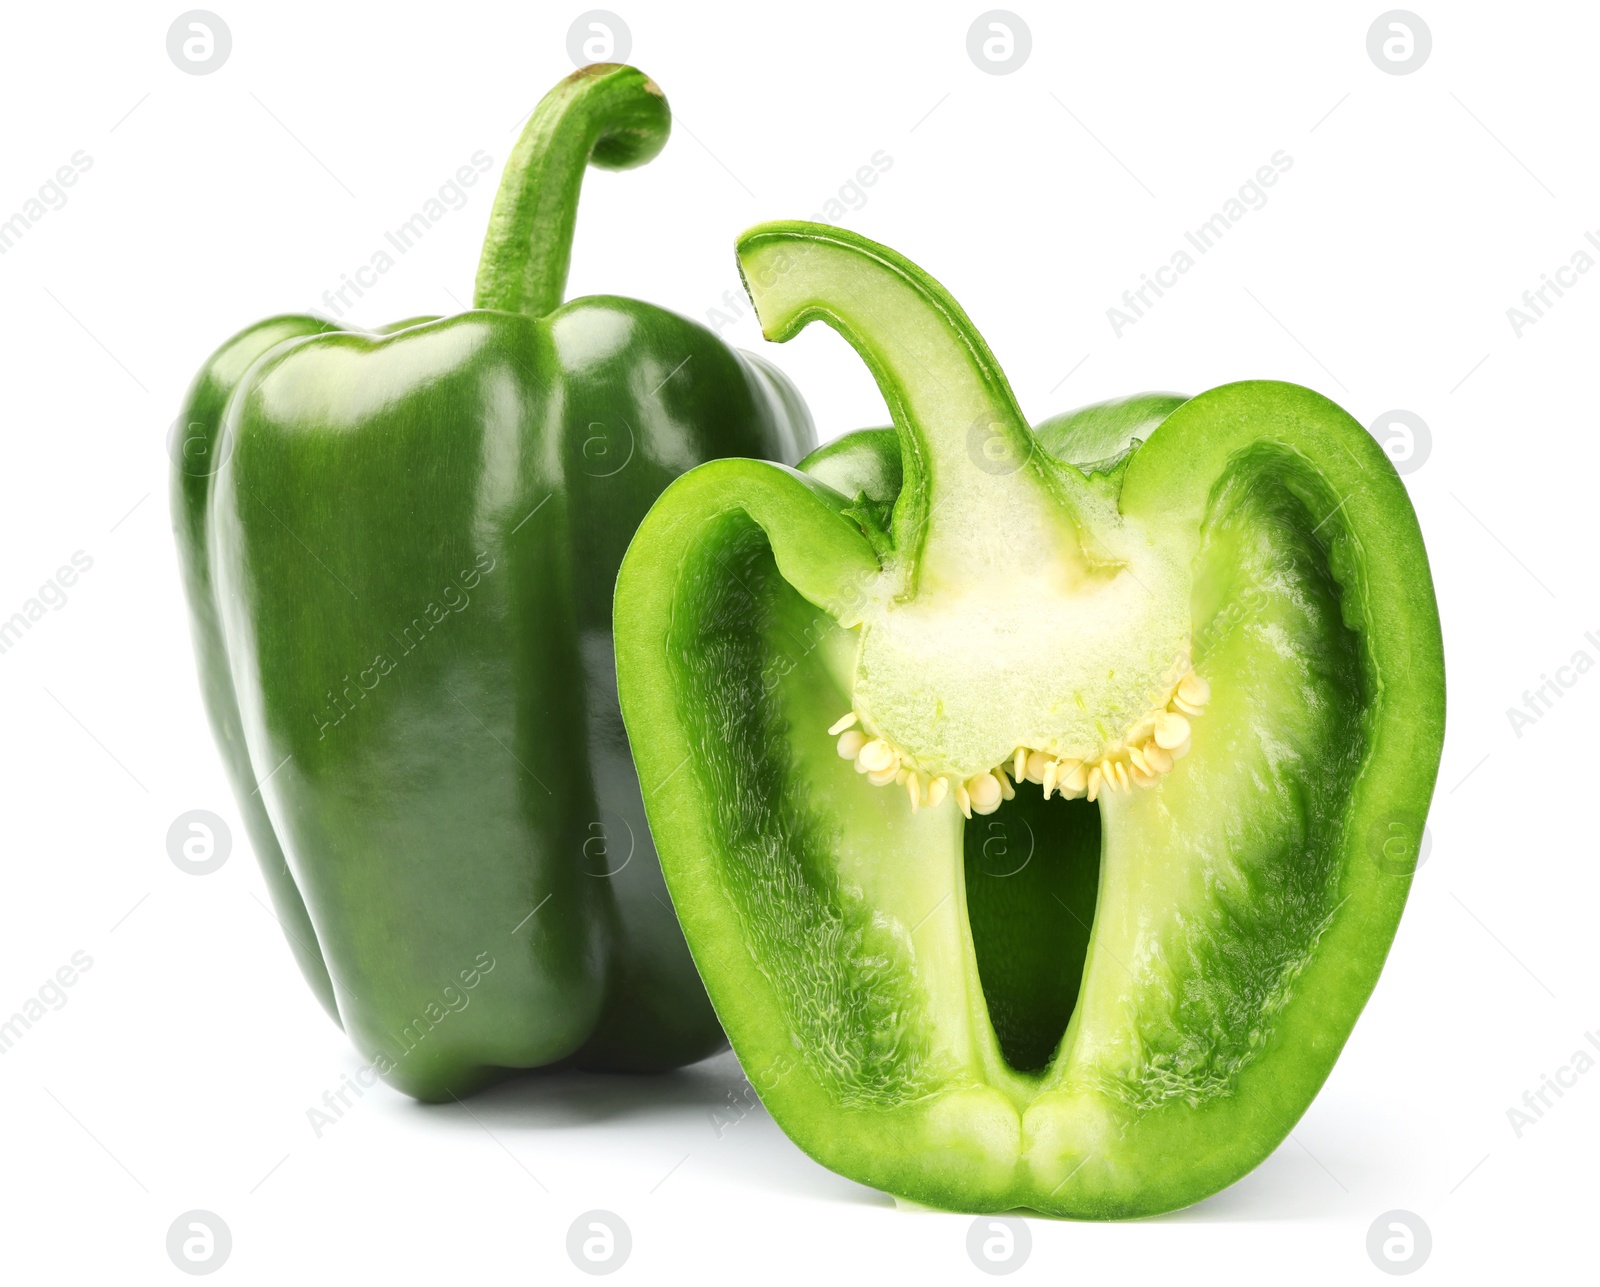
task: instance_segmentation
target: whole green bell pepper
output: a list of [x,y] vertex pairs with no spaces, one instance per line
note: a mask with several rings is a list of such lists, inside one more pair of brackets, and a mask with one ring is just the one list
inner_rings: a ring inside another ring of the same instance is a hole
[[1231,384],[1191,399],[1152,394],[1028,427],[992,353],[948,293],[898,254],[847,232],[811,224],[771,224],[743,236],[739,261],[765,334],[781,342],[818,317],[842,333],[872,370],[895,426],[845,437],[794,469],[742,459],[707,463],[672,484],[639,528],[618,576],[616,611],[620,696],[667,882],[698,966],[742,1065],[782,1129],[822,1164],[856,1180],[937,1207],[1107,1218],[1149,1215],[1194,1202],[1244,1175],[1280,1143],[1321,1086],[1375,983],[1404,906],[1440,754],[1444,713],[1442,645],[1428,564],[1413,509],[1387,455],[1353,419],[1313,391],[1272,381]]
[[174,519],[206,705],[277,912],[301,967],[325,1006],[388,1082],[424,1100],[465,1094],[505,1071],[568,1061],[592,1069],[660,1069],[695,1061],[725,1044],[665,896],[616,702],[611,626],[614,575],[636,524],[669,481],[702,460],[733,454],[794,462],[815,443],[806,408],[786,380],[761,360],[732,352],[702,326],[646,303],[602,295],[561,304],[584,166],[624,169],[650,160],[665,144],[671,118],[660,89],[633,67],[594,64],[569,77],[538,105],[507,165],[486,236],[473,311],[362,334],[307,315],[272,318],[230,339],[203,368],[186,398],[173,480]]

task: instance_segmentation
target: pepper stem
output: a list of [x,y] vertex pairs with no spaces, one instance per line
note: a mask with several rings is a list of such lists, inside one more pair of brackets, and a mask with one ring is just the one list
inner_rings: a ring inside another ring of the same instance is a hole
[[766,338],[783,342],[816,318],[838,330],[867,363],[888,405],[900,439],[904,484],[891,521],[893,542],[915,580],[904,589],[919,594],[937,584],[961,585],[1015,559],[1019,549],[1052,561],[1072,579],[1088,570],[1080,528],[1097,502],[1082,474],[1054,462],[1038,445],[995,358],[964,312],[938,283],[896,252],[845,230],[801,221],[759,225],[740,237],[737,257]]
[[644,164],[660,153],[670,132],[670,110],[660,88],[639,70],[622,64],[598,63],[580,68],[550,91],[535,108],[505,167],[489,221],[476,280],[474,307],[543,316],[561,305],[568,273],[579,193],[586,166],[621,170]]

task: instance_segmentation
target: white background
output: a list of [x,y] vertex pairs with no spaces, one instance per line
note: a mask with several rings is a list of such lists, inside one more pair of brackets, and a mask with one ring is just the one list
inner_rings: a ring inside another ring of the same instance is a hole
[[[982,4],[634,5],[614,0],[632,31],[631,60],[661,82],[676,113],[673,141],[650,167],[587,182],[569,292],[634,294],[701,319],[737,284],[731,240],[749,222],[812,215],[879,149],[894,163],[843,223],[904,251],[944,281],[986,335],[1030,417],[1149,387],[1193,392],[1242,377],[1282,377],[1326,392],[1364,423],[1403,407],[1432,428],[1432,455],[1406,478],[1432,557],[1449,658],[1450,722],[1425,863],[1380,985],[1325,1089],[1284,1146],[1252,1176],[1193,1210],[1109,1227],[1030,1219],[1034,1251],[1016,1281],[1379,1282],[1365,1239],[1375,1216],[1402,1207],[1432,1228],[1429,1280],[1505,1282],[1592,1260],[1599,1069],[1589,1072],[1518,1139],[1506,1113],[1600,1029],[1593,810],[1600,672],[1582,677],[1555,710],[1517,736],[1505,711],[1598,633],[1595,368],[1600,272],[1591,273],[1518,339],[1505,312],[1600,229],[1594,7],[1418,5],[1434,36],[1431,59],[1413,75],[1384,74],[1365,49],[1381,4],[1044,6],[1014,0],[1033,31],[1032,57],[1013,75],[986,75],[967,57],[966,33]],[[0,617],[10,616],[78,549],[94,566],[0,662],[0,770],[7,828],[0,880],[0,1018],[82,949],[94,965],[0,1061],[0,1273],[13,1282],[180,1282],[163,1244],[177,1214],[202,1207],[228,1222],[235,1248],[216,1281],[584,1281],[565,1252],[567,1226],[592,1207],[617,1212],[633,1230],[632,1281],[972,1281],[966,1217],[908,1211],[809,1162],[758,1108],[721,1133],[743,1078],[729,1055],[670,1079],[523,1082],[455,1107],[422,1108],[381,1087],[317,1139],[306,1111],[359,1064],[297,976],[244,839],[199,704],[167,513],[166,432],[191,373],[220,340],[261,315],[312,308],[479,148],[503,164],[520,117],[570,67],[565,34],[582,7],[213,2],[232,30],[232,57],[213,75],[183,74],[165,52],[177,5],[13,6],[0,47],[0,219],[15,211],[80,148],[93,167],[0,261]],[[484,182],[359,303],[356,324],[456,310],[469,298],[492,186]],[[825,438],[886,416],[863,366],[820,326],[781,349],[763,343],[747,313],[724,337],[775,358],[801,385]],[[1105,313],[1280,148],[1293,169],[1145,318],[1116,338]],[[214,876],[183,874],[165,852],[171,820],[202,807],[234,826],[236,853]]]

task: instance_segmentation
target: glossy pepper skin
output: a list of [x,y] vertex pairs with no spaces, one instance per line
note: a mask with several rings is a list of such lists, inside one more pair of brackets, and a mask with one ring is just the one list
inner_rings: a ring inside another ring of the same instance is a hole
[[772,224],[741,238],[740,265],[767,338],[783,341],[816,318],[838,329],[872,369],[895,423],[829,443],[795,470],[757,461],[712,461],[673,483],[640,526],[617,579],[619,693],[667,882],[698,966],[743,1067],[781,1128],[815,1159],[846,1176],[923,1204],[981,1213],[1019,1208],[1078,1218],[1137,1218],[1194,1203],[1242,1177],[1281,1142],[1318,1092],[1375,984],[1403,909],[1439,761],[1445,711],[1442,645],[1427,559],[1413,510],[1389,459],[1358,423],[1314,391],[1270,381],[1231,384],[1190,399],[1153,393],[1027,426],[993,355],[956,303],[914,264],[852,233],[810,224]]
[[390,1084],[427,1101],[463,1095],[506,1072],[566,1062],[593,1069],[660,1070],[699,1060],[725,1043],[666,900],[615,698],[610,606],[615,572],[636,524],[669,481],[701,461],[733,454],[793,462],[815,443],[808,415],[787,381],[761,360],[733,352],[701,326],[649,304],[604,295],[561,304],[581,175],[588,164],[620,169],[647,162],[664,146],[671,118],[659,88],[632,67],[594,64],[569,77],[539,104],[507,165],[486,238],[473,311],[362,334],[307,315],[273,318],[234,336],[205,365],[188,396],[173,483],[174,519],[207,710],[292,951],[321,1001]]

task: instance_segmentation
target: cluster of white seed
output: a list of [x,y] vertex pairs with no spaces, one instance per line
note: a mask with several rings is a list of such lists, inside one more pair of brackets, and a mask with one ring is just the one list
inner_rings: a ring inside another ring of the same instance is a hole
[[881,737],[870,737],[861,727],[858,712],[851,711],[829,728],[829,735],[837,735],[838,755],[854,762],[855,769],[876,786],[899,785],[906,789],[913,811],[938,805],[952,792],[963,815],[990,814],[1015,795],[1013,782],[1025,780],[1042,785],[1046,800],[1055,792],[1066,799],[1085,798],[1092,802],[1102,793],[1153,787],[1191,749],[1190,719],[1202,715],[1211,695],[1208,682],[1191,670],[1181,679],[1165,707],[1140,721],[1117,747],[1108,748],[1095,760],[1062,759],[1042,750],[1018,746],[1012,760],[954,784],[948,775],[932,775],[914,766],[900,750]]

